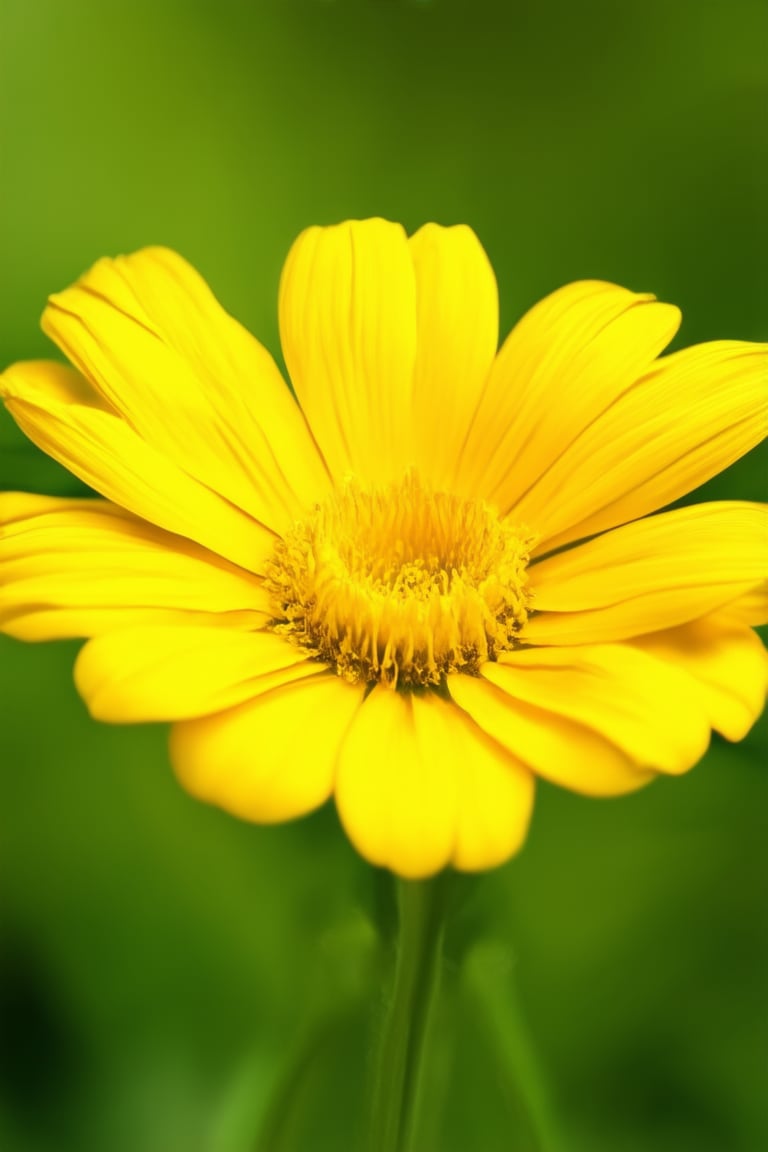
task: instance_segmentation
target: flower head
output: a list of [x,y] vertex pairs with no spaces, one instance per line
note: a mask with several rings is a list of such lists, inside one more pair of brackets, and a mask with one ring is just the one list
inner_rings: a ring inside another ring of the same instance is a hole
[[36,361],[10,367],[0,385],[7,406],[31,439],[101,494],[101,499],[68,500],[9,493],[0,496],[0,629],[25,640],[88,637],[76,665],[76,682],[94,717],[111,722],[171,721],[171,757],[181,781],[196,795],[256,821],[280,821],[312,810],[334,794],[342,822],[362,855],[405,876],[425,876],[449,865],[473,871],[499,864],[519,849],[527,831],[537,775],[592,796],[628,793],[659,773],[685,772],[703,755],[713,728],[732,741],[744,736],[762,708],[768,677],[767,655],[751,626],[768,618],[768,519],[766,507],[745,501],[702,504],[656,513],[748,452],[765,434],[767,354],[764,347],[726,340],[659,357],[680,323],[677,309],[605,282],[578,282],[555,292],[525,315],[498,350],[497,288],[489,262],[471,230],[427,225],[409,239],[398,225],[371,220],[308,230],[292,246],[280,287],[280,337],[295,399],[267,351],[222,310],[198,275],[176,254],[159,248],[96,264],[77,284],[50,299],[42,325],[75,367]]

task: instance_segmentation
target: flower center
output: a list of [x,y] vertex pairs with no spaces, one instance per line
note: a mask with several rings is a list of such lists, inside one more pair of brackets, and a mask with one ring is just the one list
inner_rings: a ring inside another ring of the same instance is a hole
[[458,671],[476,673],[482,663],[513,647],[527,618],[529,602],[526,569],[533,538],[516,530],[483,502],[426,490],[411,471],[400,484],[367,491],[352,480],[297,524],[276,545],[265,582],[274,602],[273,629],[333,666],[341,677],[353,682],[385,682],[395,687],[439,684],[446,674]]

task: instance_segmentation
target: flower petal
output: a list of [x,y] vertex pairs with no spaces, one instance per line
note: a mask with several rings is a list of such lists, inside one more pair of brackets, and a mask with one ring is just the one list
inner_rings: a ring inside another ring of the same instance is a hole
[[282,346],[290,377],[315,437],[334,478],[341,479],[352,471],[363,481],[374,480],[380,484],[399,479],[411,460],[412,391],[416,344],[416,294],[414,270],[405,233],[400,226],[378,219],[348,222],[329,228],[309,228],[295,242],[286,261],[281,281],[279,307]]
[[183,471],[163,454],[149,445],[89,390],[80,376],[72,370],[50,362],[27,362],[14,365],[0,377],[0,392],[16,422],[35,444],[104,496],[152,523],[197,542],[253,572],[261,572],[276,537],[256,521]]
[[[439,707],[432,707],[433,741],[445,757],[456,757],[459,782],[456,833],[450,864],[462,871],[475,871],[495,867],[505,862],[520,850],[526,837],[533,809],[535,778],[526,765],[493,740],[460,709],[437,698]],[[430,731],[425,722],[429,718],[417,701],[417,715],[429,739]]]
[[240,818],[264,823],[277,822],[300,816],[323,804],[332,793],[339,745],[362,699],[363,691],[345,683],[331,673],[276,689],[222,713],[176,724],[172,730],[170,747],[172,764],[183,786],[197,798],[219,806]]
[[429,223],[408,240],[416,275],[418,342],[414,381],[414,453],[421,477],[435,487],[452,489],[457,460],[496,353],[498,341],[498,290],[493,270],[482,247],[472,230],[465,226],[445,228]]
[[354,846],[370,861],[411,879],[429,876],[450,864],[469,870],[495,866],[516,852],[525,837],[533,801],[533,782],[530,774],[468,721],[460,711],[431,691],[419,696],[377,687],[369,694],[350,727],[339,756],[336,797],[340,818]]
[[613,796],[635,791],[653,777],[654,773],[637,765],[615,745],[592,730],[565,717],[513,698],[484,678],[456,674],[449,679],[449,690],[454,701],[494,740],[543,778],[576,792],[594,796]]
[[539,476],[561,455],[584,428],[643,373],[676,332],[680,318],[678,310],[647,295],[636,295],[616,285],[595,281],[574,282],[550,295],[529,311],[510,333],[495,361],[465,445],[461,461],[462,491],[486,498],[505,513],[513,509]]
[[539,550],[549,550],[638,518],[679,498],[723,470],[764,438],[768,420],[768,347],[729,341],[692,347],[660,360],[653,370],[613,401],[562,453],[515,508],[515,515],[534,528],[540,537]]
[[20,638],[40,640],[69,636],[90,636],[105,630],[134,625],[157,612],[190,624],[198,613],[219,614],[213,618],[223,626],[259,628],[273,615],[267,594],[250,574],[185,539],[155,527],[108,502],[93,499],[71,500],[4,492],[0,496],[0,570],[0,630]]
[[768,580],[764,580],[734,600],[730,602],[722,609],[722,613],[735,622],[748,625],[752,627],[768,624]]
[[498,663],[488,662],[481,668],[482,676],[516,701],[522,701],[587,727],[617,746],[639,766],[673,774],[687,770],[701,758],[709,743],[710,727],[701,693],[691,678],[672,665],[663,665],[628,644],[570,648],[527,649],[504,654]]
[[669,630],[649,634],[634,641],[631,646],[655,658],[654,677],[672,667],[688,676],[701,695],[711,726],[730,741],[742,740],[762,712],[768,690],[768,654],[757,634],[751,628],[735,623],[726,610]]
[[98,636],[83,646],[75,666],[75,683],[95,720],[119,723],[180,720],[224,710],[283,684],[324,671],[324,665],[308,659],[302,651],[270,632],[241,632],[191,625],[170,627],[154,626],[138,627]]
[[340,752],[337,773],[336,800],[340,818],[354,846],[368,861],[410,878],[426,877],[443,869],[450,860],[454,844],[458,798],[458,782],[454,759],[444,760],[441,749],[426,750],[420,746],[415,721],[415,705],[422,704],[410,693],[399,693],[386,687],[375,687],[356,716]]
[[51,297],[43,318],[43,328],[70,360],[140,436],[175,464],[276,532],[292,522],[327,486],[327,477],[303,417],[269,353],[221,307],[200,276],[175,252],[153,247],[122,258],[101,260],[72,287]]
[[626,639],[681,624],[707,614],[750,590],[768,572],[768,506],[745,502],[716,502],[682,508],[631,523],[532,565],[529,571],[536,612],[528,621],[521,637],[526,643],[553,645],[589,644]]

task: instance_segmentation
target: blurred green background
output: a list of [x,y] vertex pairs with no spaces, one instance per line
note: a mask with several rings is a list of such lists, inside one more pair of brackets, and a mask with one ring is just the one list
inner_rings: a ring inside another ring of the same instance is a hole
[[[768,8],[759,0],[648,0],[643,4],[525,0],[251,0],[69,1],[3,0],[1,11],[0,356],[3,362],[49,354],[37,322],[47,293],[65,286],[98,257],[156,243],[172,245],[200,268],[224,303],[277,352],[276,291],[281,262],[295,233],[309,224],[380,213],[414,228],[428,220],[471,223],[486,246],[499,278],[504,329],[542,294],[573,278],[602,277],[656,293],[684,308],[681,344],[722,337],[766,339],[767,72]],[[331,810],[281,829],[253,828],[192,802],[170,776],[162,728],[114,729],[89,722],[70,682],[75,643],[28,647],[0,637],[0,1148],[16,1152],[252,1152],[254,1126],[308,1019],[318,1020],[337,992],[349,997],[349,1017],[336,1040],[317,1030],[317,1059],[301,1084],[294,1132],[274,1137],[271,1150],[353,1151],[365,1052],[364,1005],[376,1002],[366,925],[377,900],[377,882],[344,841]],[[476,884],[466,897],[465,920],[501,940],[560,1118],[566,1152],[756,1152],[768,1146],[768,884],[766,727],[764,723],[738,748],[718,742],[695,772],[625,799],[596,803],[541,786],[530,841],[521,857]],[[445,1125],[434,1152],[500,1152],[528,1148],[512,1090],[492,1061],[490,1031],[467,1001],[444,1051]],[[29,446],[3,412],[0,418],[0,487],[76,495],[79,484]],[[754,453],[706,488],[706,496],[766,498],[765,455]]]

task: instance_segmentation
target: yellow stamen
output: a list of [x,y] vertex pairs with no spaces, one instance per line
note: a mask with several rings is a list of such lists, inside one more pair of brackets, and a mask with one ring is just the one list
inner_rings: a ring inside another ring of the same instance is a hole
[[277,543],[265,582],[274,602],[273,629],[332,665],[345,680],[408,686],[438,684],[447,673],[458,671],[476,673],[482,663],[515,646],[517,635],[527,619],[529,603],[526,570],[533,538],[512,527],[483,502],[425,490],[412,472],[400,484],[370,492],[350,481],[291,530]]

